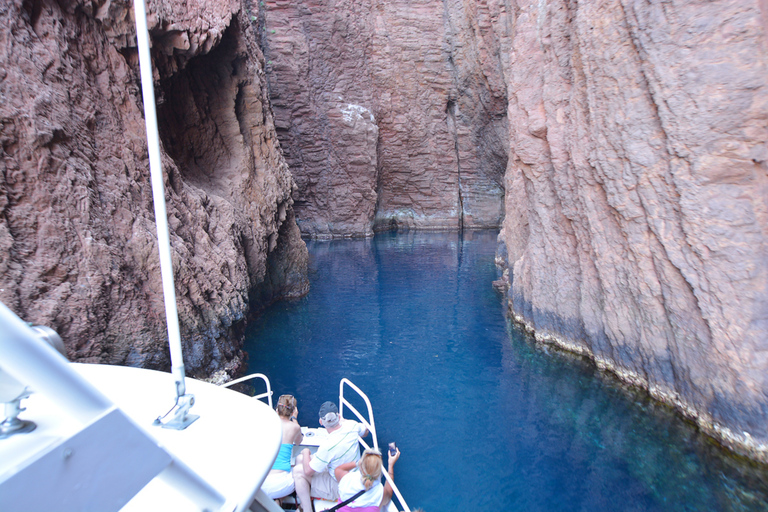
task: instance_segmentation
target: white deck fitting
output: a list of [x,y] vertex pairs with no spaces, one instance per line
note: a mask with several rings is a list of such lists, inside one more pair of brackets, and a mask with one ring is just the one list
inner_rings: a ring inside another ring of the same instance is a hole
[[[187,379],[187,392],[195,396],[193,412],[201,418],[181,432],[152,426],[152,422],[175,398],[170,374],[141,369],[92,365],[74,365],[78,372],[91,382],[121,408],[163,446],[178,457],[228,499],[238,495],[238,510],[246,510],[268,473],[278,453],[282,438],[280,421],[276,413],[265,404],[242,394],[193,379]],[[177,492],[169,492],[171,487],[160,479],[155,479],[121,510],[125,511],[164,510],[181,510]],[[198,510],[189,500],[190,510]]]

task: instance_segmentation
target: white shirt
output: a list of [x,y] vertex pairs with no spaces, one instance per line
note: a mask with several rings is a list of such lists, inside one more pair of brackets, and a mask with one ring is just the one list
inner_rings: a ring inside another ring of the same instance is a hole
[[[344,476],[338,483],[340,502],[350,498],[365,488],[361,478],[360,469],[355,468]],[[372,506],[378,507],[382,501],[383,495],[383,486],[380,479],[373,483],[371,488],[355,500],[348,505],[357,508]]]
[[358,436],[360,436],[366,431],[365,426],[356,421],[350,420],[341,420],[341,428],[329,433],[327,437],[318,448],[317,452],[313,455],[309,463],[310,466],[314,471],[319,473],[327,470],[335,480],[335,469],[340,465],[349,462],[356,462],[360,457],[360,451],[358,445]]

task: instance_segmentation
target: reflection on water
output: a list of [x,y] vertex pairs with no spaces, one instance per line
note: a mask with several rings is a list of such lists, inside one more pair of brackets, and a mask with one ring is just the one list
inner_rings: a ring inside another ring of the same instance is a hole
[[428,512],[503,510],[539,511],[768,510],[768,474],[765,469],[728,455],[669,410],[639,393],[626,390],[581,358],[534,345],[532,339],[505,320],[500,297],[490,285],[499,275],[494,263],[496,233],[472,232],[463,234],[435,233],[383,234],[371,240],[309,242],[312,290],[306,298],[275,305],[251,325],[247,339],[251,370],[267,373],[277,394],[295,393],[299,401],[300,423],[315,425],[318,407],[325,399],[337,400],[339,378],[347,376],[368,394],[374,406],[380,445],[396,440],[403,454],[396,468],[396,479],[411,507],[421,506]]

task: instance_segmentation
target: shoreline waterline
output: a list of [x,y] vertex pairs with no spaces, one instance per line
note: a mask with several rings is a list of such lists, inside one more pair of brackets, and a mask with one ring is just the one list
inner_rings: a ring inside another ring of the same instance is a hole
[[548,345],[560,350],[586,358],[594,364],[598,370],[605,372],[624,385],[631,386],[634,391],[647,393],[650,397],[660,403],[671,407],[685,420],[692,422],[706,436],[719,445],[725,452],[745,458],[768,469],[768,444],[758,442],[747,432],[739,434],[715,421],[710,415],[680,398],[678,393],[658,385],[651,386],[639,373],[618,366],[611,360],[597,356],[587,347],[567,340],[557,335],[539,332],[520,315],[515,314],[509,305],[508,311],[511,321],[523,329],[539,343]]

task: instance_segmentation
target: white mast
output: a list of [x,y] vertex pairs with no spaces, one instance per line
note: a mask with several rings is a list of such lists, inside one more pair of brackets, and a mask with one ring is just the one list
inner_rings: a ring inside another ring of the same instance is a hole
[[171,371],[175,379],[177,397],[176,406],[163,418],[158,418],[157,423],[162,423],[163,427],[183,429],[198,417],[186,414],[194,401],[194,396],[186,394],[185,373],[179,327],[169,236],[160,150],[153,82],[153,77],[147,25],[145,0],[134,0],[135,19],[140,65],[142,89],[154,206],[165,308],[172,367]]

